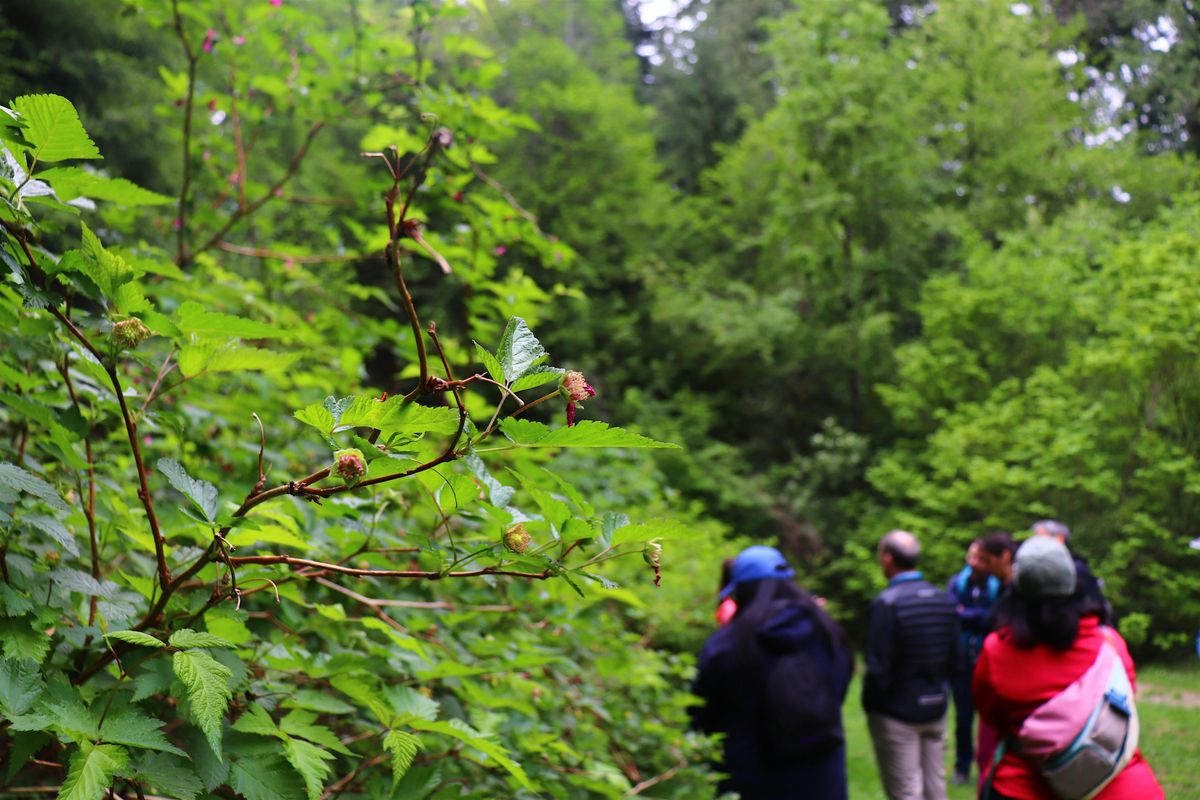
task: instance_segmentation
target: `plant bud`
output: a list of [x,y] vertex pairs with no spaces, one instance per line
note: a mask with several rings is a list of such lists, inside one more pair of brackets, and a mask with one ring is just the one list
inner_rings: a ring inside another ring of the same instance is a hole
[[112,330],[112,337],[119,346],[125,349],[133,349],[137,347],[147,338],[151,335],[151,331],[138,318],[131,318],[114,323]]
[[355,486],[367,470],[367,466],[361,451],[356,448],[348,448],[334,452],[334,460],[333,471],[348,486]]
[[527,549],[532,538],[523,524],[518,523],[505,531],[502,536],[502,541],[505,548],[514,553],[524,553]]
[[642,555],[644,560],[654,570],[654,582],[656,587],[661,586],[661,565],[660,560],[662,549],[661,543],[657,541],[650,541],[645,544]]

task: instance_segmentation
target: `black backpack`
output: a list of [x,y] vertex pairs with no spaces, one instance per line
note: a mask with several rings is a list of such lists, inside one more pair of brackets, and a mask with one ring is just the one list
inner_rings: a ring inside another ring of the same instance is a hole
[[832,641],[828,631],[817,625],[822,646],[820,653],[813,653],[811,648],[766,653],[766,673],[761,685],[761,719],[758,733],[762,752],[769,763],[790,762],[824,755],[844,743],[844,734],[841,721],[841,707],[844,696],[844,687],[839,680]]

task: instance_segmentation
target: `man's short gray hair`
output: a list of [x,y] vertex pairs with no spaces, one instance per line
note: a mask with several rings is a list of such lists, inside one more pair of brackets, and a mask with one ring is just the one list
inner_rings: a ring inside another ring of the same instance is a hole
[[890,555],[896,567],[907,570],[915,568],[919,560],[920,552],[920,543],[914,535],[906,531],[900,530],[893,530],[880,539],[879,548],[880,552]]
[[1059,521],[1046,519],[1037,521],[1032,527],[1033,532],[1056,537],[1068,542],[1072,534],[1067,525]]

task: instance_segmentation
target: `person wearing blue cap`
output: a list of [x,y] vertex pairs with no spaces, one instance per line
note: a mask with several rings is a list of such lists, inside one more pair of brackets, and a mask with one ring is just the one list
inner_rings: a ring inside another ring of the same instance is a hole
[[727,775],[718,788],[723,792],[737,792],[743,800],[791,800],[799,796],[816,800],[846,800],[848,792],[841,708],[853,671],[853,656],[846,634],[810,595],[793,582],[794,572],[778,549],[756,545],[741,552],[733,561],[728,582],[719,594],[735,600],[737,610],[731,622],[711,635],[700,654],[693,691],[704,703],[692,709],[695,725],[707,733],[725,733],[723,758],[719,770]]

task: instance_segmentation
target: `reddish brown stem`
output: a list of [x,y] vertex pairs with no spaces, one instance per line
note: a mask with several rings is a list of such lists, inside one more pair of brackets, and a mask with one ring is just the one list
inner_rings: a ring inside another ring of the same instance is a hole
[[422,579],[433,580],[452,578],[474,577],[484,575],[500,575],[542,580],[549,578],[552,574],[549,570],[541,572],[530,572],[506,570],[496,567],[486,567],[481,569],[443,573],[435,571],[405,570],[383,570],[361,569],[285,555],[272,554],[254,556],[232,557],[228,560],[238,565],[249,564],[281,564],[311,568],[361,577]]

